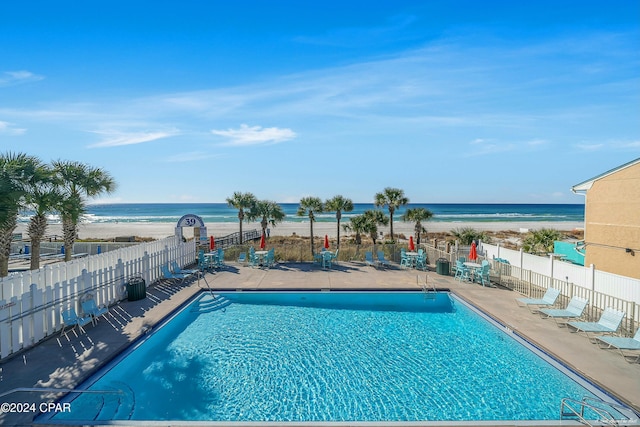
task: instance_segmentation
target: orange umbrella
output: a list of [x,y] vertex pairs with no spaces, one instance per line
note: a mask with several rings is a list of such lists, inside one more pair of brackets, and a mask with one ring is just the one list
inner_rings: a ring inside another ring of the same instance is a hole
[[325,235],[324,244],[324,248],[327,249],[329,248],[329,242],[328,235]]
[[210,235],[209,247],[210,251],[213,251],[215,248],[215,242],[213,234],[211,237]]
[[410,236],[409,241],[409,251],[415,251],[415,247],[413,239],[413,236]]
[[260,245],[260,249],[264,249],[265,247],[265,239],[264,232],[261,236]]
[[469,255],[469,259],[475,261],[477,258],[477,252],[476,245],[475,241],[473,241],[471,246]]

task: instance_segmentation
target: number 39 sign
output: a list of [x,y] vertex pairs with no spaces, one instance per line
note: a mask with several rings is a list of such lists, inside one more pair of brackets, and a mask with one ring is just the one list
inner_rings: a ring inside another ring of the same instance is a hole
[[179,238],[183,238],[182,227],[196,227],[200,228],[200,241],[206,243],[207,239],[207,233],[206,228],[203,221],[201,217],[193,214],[188,214],[181,217],[178,221],[176,227],[176,234]]

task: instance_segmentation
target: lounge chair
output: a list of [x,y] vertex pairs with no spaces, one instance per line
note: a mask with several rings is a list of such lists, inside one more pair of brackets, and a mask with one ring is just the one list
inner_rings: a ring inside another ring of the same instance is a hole
[[173,273],[180,274],[186,274],[190,275],[198,273],[200,271],[197,269],[181,269],[178,264],[177,261],[173,260],[171,265]]
[[182,284],[186,278],[190,276],[190,274],[186,274],[172,273],[169,269],[168,265],[162,265],[161,270],[163,277],[164,280],[174,283],[178,281]]
[[104,316],[108,313],[109,309],[106,307],[98,307],[94,299],[93,298],[82,301],[81,305],[84,315],[89,315],[93,324],[97,323],[98,317]]
[[322,265],[323,269],[330,268],[332,267],[333,254],[329,251],[325,251],[321,253],[323,258],[322,261]]
[[548,288],[543,297],[538,299],[534,298],[520,298],[516,299],[517,304],[522,307],[526,307],[533,312],[538,311],[541,306],[551,307],[555,304],[560,294],[560,290],[552,287]]
[[540,314],[546,318],[553,318],[559,327],[567,322],[559,322],[559,319],[578,319],[582,316],[585,309],[588,304],[588,300],[577,296],[573,296],[568,305],[565,309],[552,309],[548,308],[539,310]]
[[624,312],[616,310],[608,306],[603,312],[600,318],[597,322],[570,322],[567,324],[571,331],[572,332],[584,332],[587,337],[594,342],[596,341],[588,334],[614,334],[618,329],[622,321],[625,316]]
[[377,268],[377,265],[373,259],[372,252],[368,251],[366,252],[365,253],[365,261],[367,264],[367,265]]
[[68,331],[74,330],[77,326],[83,333],[86,333],[83,327],[89,323],[92,322],[92,318],[89,316],[78,316],[74,308],[70,308],[69,310],[62,311],[61,315],[63,319],[63,327],[61,331],[61,337],[63,334],[67,337],[67,328],[72,328]]
[[624,350],[640,351],[640,330],[639,328],[633,338],[626,337],[606,336],[597,336],[596,341],[601,348],[607,349],[614,348],[618,349],[625,360],[629,362],[640,362],[640,353],[631,355],[629,354],[625,354]]
[[377,252],[377,256],[379,265],[381,265],[385,267],[387,267],[391,265],[389,261],[385,258],[384,253],[384,252],[380,250],[378,251]]

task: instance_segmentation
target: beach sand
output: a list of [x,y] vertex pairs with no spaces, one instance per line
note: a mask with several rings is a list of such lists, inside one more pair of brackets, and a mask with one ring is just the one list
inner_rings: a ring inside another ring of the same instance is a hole
[[[145,238],[161,239],[175,234],[175,224],[169,223],[87,223],[79,225],[79,239],[101,239],[106,240],[124,236],[134,236]],[[463,228],[471,228],[481,231],[513,231],[526,233],[527,231],[548,228],[564,231],[583,229],[583,222],[426,222],[424,226],[428,233],[443,232]],[[290,236],[294,233],[299,236],[310,236],[309,222],[295,223],[288,222],[279,224],[275,227],[269,227],[271,236]],[[208,234],[220,238],[240,230],[238,222],[206,224]],[[323,236],[336,237],[336,223],[317,222],[313,224],[314,236]],[[394,234],[413,235],[413,224],[400,221],[394,221]],[[52,224],[47,229],[47,236],[56,235],[62,237],[62,225]],[[243,223],[243,231],[255,229],[260,230],[260,223]],[[16,233],[22,233],[24,237],[28,237],[26,230],[28,224],[19,224]],[[185,228],[183,232],[185,237],[193,237],[193,229]],[[390,232],[388,226],[378,228],[386,234]],[[341,230],[341,237],[351,234]]]

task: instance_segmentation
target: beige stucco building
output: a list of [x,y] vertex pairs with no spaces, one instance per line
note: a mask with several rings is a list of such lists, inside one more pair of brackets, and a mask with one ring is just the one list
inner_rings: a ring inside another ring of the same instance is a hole
[[585,266],[592,264],[599,270],[640,279],[640,158],[632,161],[572,187],[572,192],[585,195]]

